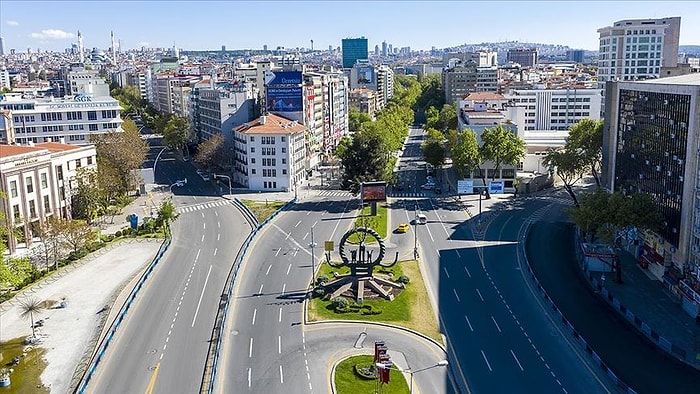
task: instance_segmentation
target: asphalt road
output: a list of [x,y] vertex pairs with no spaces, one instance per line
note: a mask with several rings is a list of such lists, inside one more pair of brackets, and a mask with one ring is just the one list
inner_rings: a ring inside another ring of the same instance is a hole
[[[451,198],[403,199],[395,201],[392,213],[392,228],[401,222],[411,222],[417,212],[428,216],[428,225],[411,226],[411,233],[391,236],[392,243],[404,247],[416,242],[419,248],[423,273],[439,315],[442,330],[448,338],[448,354],[455,379],[462,383],[461,387],[476,393],[488,392],[551,393],[589,393],[608,392],[609,382],[601,378],[570,345],[567,338],[547,316],[538,297],[533,294],[523,275],[523,264],[520,241],[526,220],[539,208],[537,202],[500,213],[476,238],[467,215]],[[418,184],[426,178],[417,158],[409,158],[411,177]]]
[[[191,393],[199,391],[214,320],[226,278],[236,255],[251,228],[241,213],[231,203],[220,206],[182,213],[172,225],[173,240],[169,249],[136,299],[97,370],[88,388],[90,393],[125,393],[146,392],[163,393],[184,392]],[[221,199],[214,196],[212,186],[200,179],[189,164],[176,160],[170,152],[165,152],[157,164],[157,181],[162,184],[171,184],[189,174],[188,183],[182,187],[173,187],[175,207],[196,206]]]

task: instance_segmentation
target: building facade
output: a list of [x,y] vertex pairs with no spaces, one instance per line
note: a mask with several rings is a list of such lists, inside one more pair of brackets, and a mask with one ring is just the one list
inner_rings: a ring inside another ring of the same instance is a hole
[[635,82],[609,82],[606,89],[606,106],[603,154],[603,182],[609,190],[627,193],[642,193],[650,195],[665,218],[664,226],[656,234],[648,233],[642,236],[643,243],[640,252],[640,264],[660,279],[664,280],[671,290],[683,297],[683,307],[695,317],[700,311],[700,169],[699,165],[700,139],[700,74],[682,76]]
[[538,62],[538,52],[536,48],[514,48],[507,51],[506,60],[508,62],[516,63],[520,64],[523,68],[532,68],[536,66]]
[[626,20],[618,21],[611,26],[598,29],[600,46],[599,47],[598,74],[599,88],[604,89],[606,81],[624,80],[642,80],[650,78],[659,78],[661,67],[676,67],[678,62],[678,51],[681,17],[670,17],[670,18]]
[[[39,143],[32,146],[0,145],[0,190],[7,198],[0,199],[0,209],[5,217],[6,225],[11,229],[20,229],[29,244],[38,226],[42,226],[47,217],[54,216],[71,219],[71,192],[75,186],[75,177],[79,168],[97,169],[96,149],[93,145],[79,146],[56,143]],[[17,248],[17,240],[10,231],[8,248],[11,254]]]
[[368,59],[368,40],[363,37],[358,38],[352,38],[342,39],[342,68],[352,68],[358,60]]
[[[111,97],[92,97],[80,95],[58,99],[54,98],[31,98],[14,93],[9,93],[2,96],[0,100],[0,110],[10,111],[6,114],[12,117],[13,132],[0,130],[3,135],[14,135],[14,140],[7,143],[25,144],[47,142],[61,142],[80,145],[88,143],[90,135],[103,134],[123,131],[121,127],[123,121],[120,116],[121,108],[117,100]],[[9,123],[5,122],[5,128]]]
[[537,130],[567,130],[573,125],[583,119],[588,118],[596,120],[600,119],[602,97],[601,90],[597,89],[515,89],[504,95],[511,108],[523,108],[523,111],[511,110],[512,114],[508,117],[526,131]]
[[305,178],[306,174],[305,163],[306,154],[305,133],[309,130],[299,123],[274,114],[269,114],[242,125],[234,129],[234,144],[235,163],[233,180],[251,190],[258,191],[295,191]]

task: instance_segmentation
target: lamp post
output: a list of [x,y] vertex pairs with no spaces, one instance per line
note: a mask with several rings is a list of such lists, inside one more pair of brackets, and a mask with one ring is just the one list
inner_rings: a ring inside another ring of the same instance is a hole
[[186,183],[187,185],[187,178],[182,179],[184,180],[178,180],[174,183],[170,185],[170,189],[171,199],[172,197],[173,192],[172,190],[173,186],[183,187]]
[[479,214],[477,223],[477,227],[480,229],[481,228],[481,224],[482,204],[482,198],[484,191],[480,189],[479,192]]
[[393,369],[400,372],[404,373],[408,373],[410,376],[409,390],[410,394],[413,394],[413,375],[417,373],[437,367],[445,367],[449,365],[448,360],[442,360],[433,365],[415,370],[408,369],[402,370],[397,368],[393,368],[389,365],[381,363],[376,363],[375,366],[381,369]]
[[229,187],[229,195],[233,194],[232,193],[232,186],[230,177],[226,175],[213,174],[214,179],[218,179],[216,178],[219,177],[227,179]]
[[156,157],[154,161],[153,169],[154,183],[158,183],[156,181],[156,169],[157,163],[161,155],[167,148],[168,147],[163,147]]
[[311,243],[310,241],[309,246],[311,249],[311,266],[312,270],[311,281],[311,287],[310,296],[312,296],[315,282],[314,278],[315,274],[315,246],[318,246],[317,245],[314,241],[314,227],[311,227]]
[[417,237],[417,229],[418,221],[417,204],[415,204],[414,207],[414,214],[415,212],[414,219],[414,259],[418,259]]

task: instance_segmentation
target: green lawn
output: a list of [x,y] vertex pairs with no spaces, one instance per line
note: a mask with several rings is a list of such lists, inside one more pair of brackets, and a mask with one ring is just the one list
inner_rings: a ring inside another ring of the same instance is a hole
[[[366,379],[359,376],[355,371],[355,366],[366,367],[374,364],[374,355],[362,355],[350,357],[342,361],[336,366],[334,379],[336,388],[338,394],[373,393],[377,385],[377,380]],[[409,387],[407,381],[398,370],[390,369],[390,382],[382,387],[380,393],[387,394],[404,394],[409,393]]]
[[[360,216],[356,219],[353,227],[368,227],[374,229],[383,238],[387,238],[387,221],[388,211],[386,203],[377,203],[377,216],[370,216],[371,211],[371,207],[367,206],[362,209]],[[354,233],[348,240],[351,242],[358,243],[359,239]],[[372,243],[376,241],[372,238],[368,237],[366,241],[368,243]]]
[[273,215],[277,210],[287,203],[283,201],[276,201],[262,202],[250,200],[241,200],[242,203],[251,210],[254,215],[260,224],[269,217]]
[[[385,274],[391,271],[395,280],[402,275],[408,276],[410,281],[404,290],[392,301],[381,299],[365,300],[363,305],[371,305],[373,311],[382,310],[381,314],[375,315],[364,315],[360,312],[337,313],[332,309],[331,301],[325,301],[320,298],[314,298],[309,304],[309,317],[310,321],[327,320],[350,320],[384,322],[409,328],[422,333],[442,343],[442,339],[438,327],[418,265],[416,260],[399,261],[395,266],[388,268],[379,268],[374,270],[375,274]],[[318,270],[318,276],[325,275],[332,280],[334,271],[340,274],[349,273],[349,268],[345,267],[337,269],[330,266],[324,262]]]

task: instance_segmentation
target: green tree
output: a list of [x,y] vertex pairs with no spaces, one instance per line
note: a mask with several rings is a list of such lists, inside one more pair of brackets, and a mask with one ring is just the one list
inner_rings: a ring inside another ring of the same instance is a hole
[[27,298],[20,302],[20,317],[25,318],[25,319],[29,316],[32,330],[32,338],[36,338],[34,319],[34,314],[39,313],[43,309],[42,304],[38,299],[34,298]]
[[342,161],[344,168],[342,180],[342,189],[349,190],[354,194],[359,193],[360,186],[362,182],[381,180],[387,180],[387,167],[389,154],[390,152],[383,140],[381,134],[371,131],[364,131],[354,136],[351,144],[345,148],[339,156]]
[[76,252],[80,249],[98,240],[98,235],[96,231],[91,228],[85,220],[60,220],[56,225],[62,236],[61,241],[63,245],[70,248],[74,252]]
[[468,175],[477,168],[482,161],[476,133],[470,129],[466,129],[460,133],[455,130],[450,130],[447,135],[448,146],[450,147],[449,153],[452,158],[453,167],[456,169],[460,176],[464,177]]
[[45,220],[43,224],[36,223],[37,225],[34,232],[39,238],[41,242],[32,249],[33,257],[43,264],[47,271],[52,264],[56,270],[57,269],[61,251],[60,242],[61,244],[61,238],[60,227],[57,225],[60,220],[53,216],[50,216]]
[[582,157],[583,165],[587,166],[591,172],[595,180],[598,187],[600,187],[600,180],[599,173],[602,166],[603,125],[603,120],[596,121],[588,118],[582,120],[570,127],[568,136],[566,142],[565,148],[579,153]]
[[358,132],[362,129],[364,124],[372,122],[372,119],[369,114],[363,113],[354,108],[350,108],[348,114],[348,130],[352,133]]
[[583,177],[583,160],[582,156],[570,150],[549,148],[541,161],[544,165],[555,169],[556,173],[564,184],[565,189],[572,199],[576,208],[580,206],[576,195],[572,187]]
[[18,289],[35,273],[35,269],[27,257],[18,258],[14,257],[11,257],[0,260],[0,286],[4,287],[8,287],[12,289]]
[[98,175],[103,188],[106,192],[107,200],[111,201],[119,195],[136,188],[136,180],[132,170],[139,169],[145,160],[149,149],[147,143],[142,139],[137,130],[128,127],[122,132],[114,132],[91,136],[91,143],[95,144],[97,152]]
[[482,160],[492,162],[494,166],[493,180],[503,165],[517,166],[525,156],[526,152],[526,145],[524,140],[520,138],[512,131],[504,128],[499,125],[492,128],[485,129],[481,135],[482,144],[480,148],[480,152]]
[[[0,209],[0,256],[4,256],[5,251],[7,247],[7,243],[9,239],[10,230],[8,227],[9,223],[6,218],[4,212]],[[0,201],[6,199],[6,194],[0,190]]]
[[447,153],[445,146],[445,137],[443,133],[438,130],[432,129],[427,130],[428,137],[425,143],[423,144],[422,149],[424,160],[436,168],[441,168],[445,161]]
[[76,171],[75,182],[75,186],[71,193],[71,199],[72,213],[74,218],[87,220],[90,224],[96,218],[103,209],[106,204],[107,197],[105,192],[101,187],[97,170],[86,167],[81,167]]
[[458,123],[457,118],[457,114],[456,105],[448,104],[444,104],[439,113],[438,118],[439,123],[438,123],[440,131],[444,131],[450,129],[457,129]]
[[167,122],[162,132],[163,137],[162,140],[164,145],[178,151],[182,150],[186,145],[189,139],[190,131],[190,125],[188,119],[183,117],[173,116]]
[[157,217],[156,222],[159,226],[162,226],[166,235],[169,234],[169,224],[178,218],[179,214],[177,214],[174,204],[170,200],[166,200],[161,203],[161,205],[157,213]]
[[221,164],[221,162],[225,157],[225,143],[223,135],[221,133],[217,133],[206,140],[199,145],[194,160],[199,164],[209,169],[214,164]]

